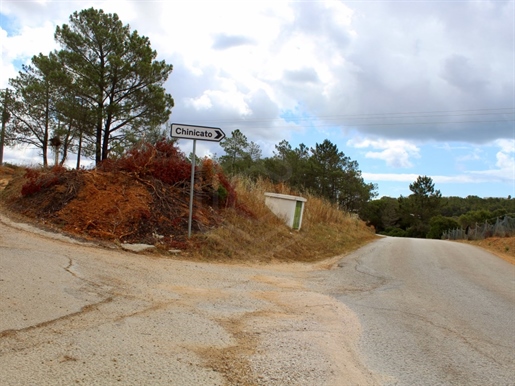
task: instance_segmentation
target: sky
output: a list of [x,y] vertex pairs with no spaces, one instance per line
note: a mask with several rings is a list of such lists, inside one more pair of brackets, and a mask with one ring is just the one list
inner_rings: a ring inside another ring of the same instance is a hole
[[[149,39],[160,60],[173,64],[174,69],[164,87],[176,101],[169,122],[221,128],[228,137],[236,128],[261,148],[263,157],[272,156],[276,145],[286,139],[294,149],[301,143],[311,148],[327,139],[358,164],[365,182],[378,184],[378,197],[410,195],[409,185],[420,176],[429,176],[443,196],[515,197],[515,0],[393,1],[281,1],[217,1],[145,1],[60,1],[0,0],[0,88],[8,87],[8,82],[33,55],[59,49],[53,38],[56,27],[68,23],[71,13],[92,7],[117,14],[123,22]],[[5,148],[3,161],[22,164],[41,164],[41,157],[35,149]],[[217,142],[197,141],[196,156],[223,156],[223,150]],[[190,155],[193,140],[179,140],[181,150]]]

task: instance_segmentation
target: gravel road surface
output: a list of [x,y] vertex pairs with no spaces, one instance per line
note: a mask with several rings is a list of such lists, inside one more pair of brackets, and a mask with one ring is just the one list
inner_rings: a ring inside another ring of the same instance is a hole
[[480,249],[464,244],[438,240],[384,238],[363,248],[339,262],[337,270],[313,272],[307,283],[315,281],[317,292],[325,285],[325,293],[330,294],[348,306],[357,314],[363,330],[360,346],[368,367],[379,375],[383,385],[515,385],[515,266]]
[[304,265],[255,266],[212,264],[168,259],[103,248],[77,242],[58,235],[46,233],[25,225],[15,223],[0,214],[0,385],[179,385],[374,385],[379,379],[365,367],[358,346],[361,331],[356,315],[334,297],[306,288],[305,279],[315,267]]

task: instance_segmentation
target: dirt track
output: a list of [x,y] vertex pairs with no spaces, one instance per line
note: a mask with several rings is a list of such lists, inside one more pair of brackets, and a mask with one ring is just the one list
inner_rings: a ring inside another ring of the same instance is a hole
[[50,235],[0,217],[0,290],[2,297],[0,308],[0,385],[86,384],[183,385],[338,385],[377,384],[379,380],[363,366],[357,347],[360,329],[356,316],[340,302],[305,286],[308,273],[323,266],[296,265],[256,266],[208,264],[144,256],[82,244],[54,235]]

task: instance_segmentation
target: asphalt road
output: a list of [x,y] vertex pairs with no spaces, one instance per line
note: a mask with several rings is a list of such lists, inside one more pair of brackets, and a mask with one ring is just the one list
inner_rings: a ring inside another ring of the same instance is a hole
[[310,276],[316,286],[346,304],[357,314],[363,330],[360,348],[369,369],[381,376],[383,385],[515,385],[515,267],[491,254],[472,246],[447,241],[391,238],[384,238],[371,244],[342,260],[335,269],[327,272],[315,272]]
[[256,265],[206,263],[138,254],[81,243],[10,221],[0,214],[0,386],[50,385],[131,385],[218,386],[241,385],[284,386],[329,386],[377,384],[376,378],[363,364],[357,348],[360,331],[356,316],[336,298],[305,288],[305,277],[314,268],[303,264]]
[[367,385],[515,385],[515,266],[477,248],[447,241],[383,238],[343,258],[336,258],[318,265],[292,264],[265,266],[212,264],[139,255],[81,243],[11,222],[0,215],[0,384],[9,386],[70,384],[103,385],[325,385],[330,386]]

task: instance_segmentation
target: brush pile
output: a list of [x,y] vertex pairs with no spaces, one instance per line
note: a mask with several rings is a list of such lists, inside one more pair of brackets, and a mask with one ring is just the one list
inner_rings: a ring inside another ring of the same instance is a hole
[[[95,170],[71,170],[61,167],[49,169],[26,169],[25,174],[13,179],[4,192],[7,207],[32,219],[41,220],[66,232],[87,238],[130,243],[145,243],[168,248],[186,248],[187,239],[191,170],[191,163],[173,142],[163,140],[155,144],[143,143],[119,159],[106,161]],[[195,168],[194,203],[192,228],[193,232],[203,232],[221,224],[223,211],[227,208],[238,208],[247,215],[252,215],[238,203],[236,192],[219,166],[207,157]]]

